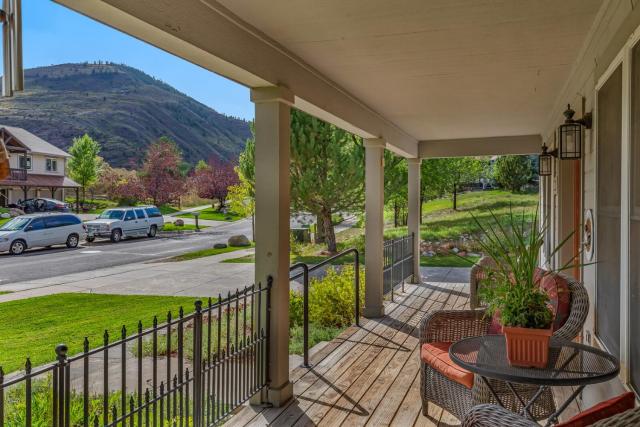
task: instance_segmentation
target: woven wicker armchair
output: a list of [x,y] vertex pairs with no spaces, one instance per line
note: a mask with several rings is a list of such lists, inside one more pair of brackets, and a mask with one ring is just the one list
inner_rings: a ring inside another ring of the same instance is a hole
[[[465,417],[462,424],[463,427],[495,427],[499,426],[520,427],[539,427],[539,425],[533,421],[526,419],[521,416],[499,406],[488,404],[484,404],[473,407]],[[640,425],[640,406],[597,422],[591,425],[593,427],[624,427]]]
[[479,290],[482,279],[486,279],[485,274],[487,268],[495,268],[496,264],[492,258],[488,256],[483,256],[470,268],[470,284],[469,301],[471,309],[475,309],[481,307],[482,303],[479,296]]
[[[485,383],[476,375],[471,389],[451,380],[421,360],[421,391],[423,415],[427,416],[429,401],[447,410],[461,420],[473,406],[485,403],[498,404]],[[446,342],[455,342],[467,337],[487,335],[490,321],[484,310],[444,310],[427,314],[423,319],[420,326],[420,347],[425,343]],[[570,314],[565,324],[552,335],[552,340],[570,341],[580,334],[587,316],[589,304],[588,295],[583,284],[567,276],[562,275],[568,283],[571,294]],[[551,390],[547,388],[529,409],[533,417],[538,420],[546,418],[556,410]],[[519,412],[522,408],[522,404],[511,392],[506,382],[498,380],[488,380],[506,407],[513,412]],[[512,384],[519,395],[527,401],[538,391],[538,386]]]

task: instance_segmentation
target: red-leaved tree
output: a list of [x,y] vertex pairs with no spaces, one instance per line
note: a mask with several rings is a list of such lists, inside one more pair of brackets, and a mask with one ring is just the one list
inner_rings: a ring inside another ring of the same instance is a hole
[[228,162],[223,162],[217,159],[210,159],[208,163],[208,167],[196,169],[192,179],[193,184],[196,189],[198,197],[205,199],[211,199],[213,203],[218,202],[217,210],[220,211],[225,207],[228,194],[228,188],[233,185],[237,185],[239,181],[233,164]]
[[147,196],[152,199],[154,204],[159,206],[172,202],[177,201],[185,189],[185,180],[180,171],[180,166],[182,161],[182,157],[175,143],[167,138],[162,136],[157,142],[150,145],[147,151],[146,156],[141,173],[141,182]]

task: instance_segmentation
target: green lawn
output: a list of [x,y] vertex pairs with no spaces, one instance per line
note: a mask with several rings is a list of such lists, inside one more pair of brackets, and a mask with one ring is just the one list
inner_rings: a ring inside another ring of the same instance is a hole
[[253,245],[249,247],[241,247],[229,246],[225,248],[219,249],[212,248],[206,249],[190,252],[169,258],[168,261],[184,261],[207,257],[235,251],[245,249],[247,249],[254,246]]
[[464,258],[454,255],[438,255],[431,257],[421,257],[420,266],[439,267],[470,267],[480,259],[476,256],[469,256]]
[[8,218],[6,219],[0,218],[0,226],[9,221],[12,218]]
[[[204,220],[227,221],[236,221],[243,218],[243,217],[232,212],[228,212],[227,214],[222,213],[211,207],[200,211],[199,210],[200,214],[199,218]],[[178,215],[179,217],[190,218],[194,218],[193,213],[188,213],[184,214]]]
[[177,314],[179,307],[183,306],[186,312],[193,312],[195,297],[137,296],[108,295],[94,294],[70,293],[53,295],[8,302],[0,304],[0,310],[3,314],[0,318],[0,364],[6,373],[23,368],[26,357],[30,357],[34,366],[55,360],[54,347],[61,342],[68,345],[70,355],[82,351],[83,339],[88,336],[91,348],[102,346],[104,329],[108,329],[112,342],[121,336],[121,329],[124,324],[131,333],[136,331],[138,320],[142,320],[145,328],[152,324],[153,316],[157,315],[161,323],[165,319],[168,309]]
[[[423,223],[421,227],[421,236],[423,240],[432,241],[447,239],[457,239],[464,234],[476,234],[479,230],[472,218],[471,213],[481,221],[488,221],[491,217],[490,210],[499,217],[505,219],[509,213],[510,205],[513,209],[514,213],[519,214],[524,210],[529,213],[534,213],[539,203],[538,194],[515,194],[500,190],[491,191],[481,191],[464,193],[458,196],[458,208],[455,212],[452,208],[450,198],[433,200],[423,204]],[[385,237],[396,237],[407,233],[407,227],[400,227],[385,230]]]

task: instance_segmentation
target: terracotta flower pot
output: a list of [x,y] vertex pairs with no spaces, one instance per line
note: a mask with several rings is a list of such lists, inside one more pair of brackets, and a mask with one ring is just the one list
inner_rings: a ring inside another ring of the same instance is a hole
[[509,363],[513,366],[542,368],[546,367],[548,361],[549,347],[549,340],[552,334],[552,329],[539,329],[503,326],[503,331],[506,341],[507,356]]

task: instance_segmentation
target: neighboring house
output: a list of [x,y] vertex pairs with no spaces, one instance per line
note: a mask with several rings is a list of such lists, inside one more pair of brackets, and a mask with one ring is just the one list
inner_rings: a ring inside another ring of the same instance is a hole
[[35,197],[48,197],[60,199],[64,199],[66,190],[70,189],[75,190],[80,187],[77,183],[66,176],[66,165],[69,154],[24,129],[0,125],[0,143],[3,147],[0,151],[8,153],[9,159],[9,175],[5,178],[0,180],[0,207],[4,207],[17,201]]

